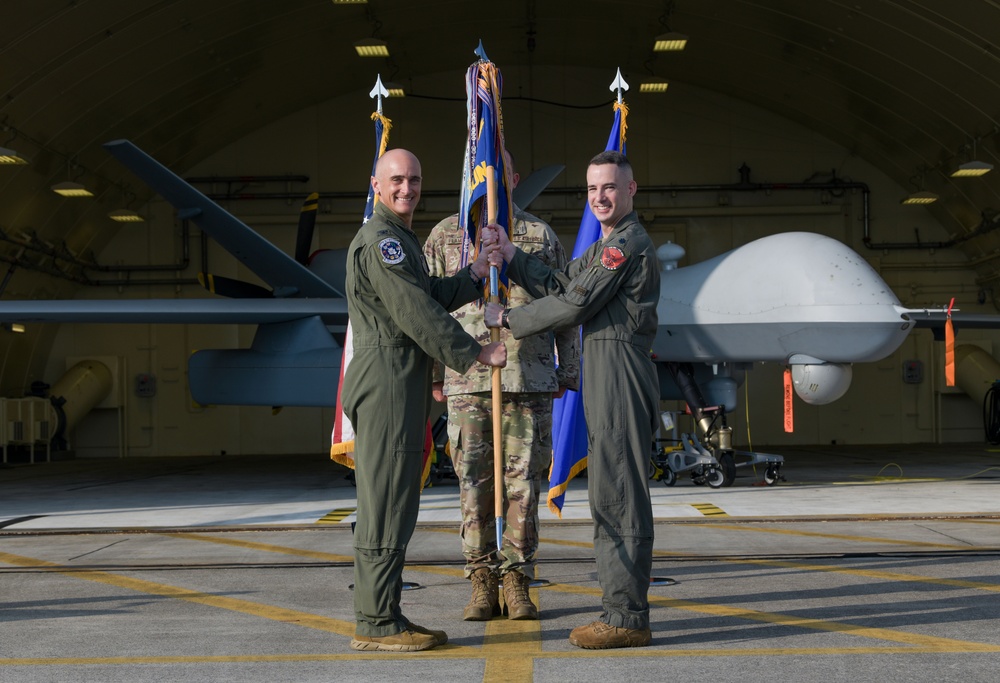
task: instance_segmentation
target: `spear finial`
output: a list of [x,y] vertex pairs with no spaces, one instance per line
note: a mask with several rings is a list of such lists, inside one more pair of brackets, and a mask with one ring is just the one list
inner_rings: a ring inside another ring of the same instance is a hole
[[486,62],[490,61],[487,55],[486,55],[484,47],[481,38],[477,48],[474,52],[479,57],[481,61]]
[[623,91],[627,91],[629,89],[629,85],[625,81],[622,76],[619,68],[618,68],[615,79],[612,83],[609,88],[613,92],[617,92],[617,101],[620,105],[623,100]]
[[374,87],[370,92],[370,98],[377,98],[377,110],[378,114],[382,115],[382,97],[389,97],[389,93],[382,83],[379,74]]

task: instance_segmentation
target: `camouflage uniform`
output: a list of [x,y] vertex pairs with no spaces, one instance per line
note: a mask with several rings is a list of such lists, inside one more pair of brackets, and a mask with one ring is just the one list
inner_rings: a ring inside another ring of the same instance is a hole
[[356,635],[371,637],[391,636],[412,627],[399,610],[406,548],[415,526],[421,488],[422,453],[430,404],[430,387],[434,358],[462,370],[475,365],[481,346],[447,313],[482,295],[468,268],[449,278],[431,278],[416,236],[391,210],[378,203],[371,219],[360,228],[348,251],[346,289],[355,350],[344,375],[343,410],[356,429],[355,456],[358,508],[354,535]]
[[[503,548],[498,557],[495,539],[495,514],[491,368],[477,365],[464,375],[436,364],[434,381],[443,382],[448,401],[448,427],[452,456],[460,483],[463,549],[467,578],[478,568],[488,567],[502,575],[514,569],[532,578],[534,557],[538,544],[538,506],[542,479],[551,462],[552,395],[561,387],[577,390],[579,383],[579,329],[575,327],[554,333],[545,332],[516,341],[507,330],[501,330],[501,339],[507,347],[507,365],[501,373],[504,473],[506,498]],[[566,253],[551,227],[530,213],[515,209],[511,241],[552,267],[560,270],[567,263]],[[435,225],[423,247],[432,276],[444,276],[459,271],[463,237],[456,214]],[[460,308],[453,315],[469,334],[484,344],[491,339],[478,302]],[[521,306],[533,300],[524,289],[512,283],[507,296],[511,306]]]
[[648,593],[652,559],[653,522],[647,472],[650,446],[658,416],[659,386],[649,351],[658,326],[657,307],[660,287],[659,265],[652,242],[633,211],[622,218],[605,238],[598,241],[560,272],[517,250],[509,265],[510,278],[525,286],[537,299],[526,306],[511,308],[507,318],[512,333],[518,338],[561,326],[582,324],[584,371],[583,403],[588,430],[588,490],[595,531],[594,544],[603,599],[602,622],[623,629],[649,629]]

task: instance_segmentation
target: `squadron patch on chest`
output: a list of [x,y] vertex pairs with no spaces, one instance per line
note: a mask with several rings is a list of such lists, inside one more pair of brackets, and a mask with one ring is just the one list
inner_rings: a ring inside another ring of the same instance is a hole
[[405,258],[405,254],[399,241],[394,238],[385,238],[379,244],[379,248],[383,261],[388,264],[393,265],[401,263]]
[[616,270],[626,262],[626,256],[619,247],[610,246],[604,248],[601,255],[601,263],[603,267],[609,270]]

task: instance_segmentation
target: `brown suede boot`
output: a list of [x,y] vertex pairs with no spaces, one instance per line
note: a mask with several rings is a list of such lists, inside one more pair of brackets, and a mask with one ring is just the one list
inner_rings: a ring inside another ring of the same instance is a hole
[[569,640],[572,644],[585,649],[602,649],[628,647],[641,647],[651,644],[651,632],[649,628],[643,629],[631,629],[615,627],[601,621],[595,621],[590,624],[574,629],[569,636]]
[[509,619],[516,620],[538,620],[538,613],[536,606],[531,601],[528,593],[530,581],[529,577],[518,571],[509,571],[503,578],[504,610],[507,614]]
[[498,577],[490,568],[480,568],[473,571],[470,577],[472,584],[472,596],[463,613],[463,619],[469,621],[487,621],[500,614]]

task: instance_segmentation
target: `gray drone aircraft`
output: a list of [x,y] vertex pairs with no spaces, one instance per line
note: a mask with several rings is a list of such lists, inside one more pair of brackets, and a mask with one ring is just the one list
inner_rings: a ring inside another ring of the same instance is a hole
[[[870,265],[846,245],[820,234],[796,232],[771,235],[695,265],[676,267],[684,249],[668,242],[657,252],[663,268],[658,331],[652,350],[659,372],[662,398],[686,400],[700,432],[694,438],[683,435],[682,446],[662,459],[668,484],[687,471],[714,487],[733,483],[737,455],[767,466],[767,483],[776,482],[782,457],[734,451],[724,415],[735,408],[737,385],[754,362],[776,362],[791,367],[795,390],[804,401],[819,405],[842,397],[851,381],[851,363],[876,361],[893,353],[915,326],[942,327],[942,315],[905,309]],[[179,218],[191,220],[271,287],[203,275],[205,287],[222,296],[206,299],[0,301],[0,322],[52,322],[258,324],[250,349],[199,350],[189,358],[189,385],[193,399],[202,404],[335,407],[348,313],[344,294],[345,250],[321,251],[308,256],[316,210],[315,196],[305,203],[294,257],[290,256],[126,139],[105,144],[110,153],[176,208]],[[549,167],[515,189],[515,202],[526,207],[563,167]]]

